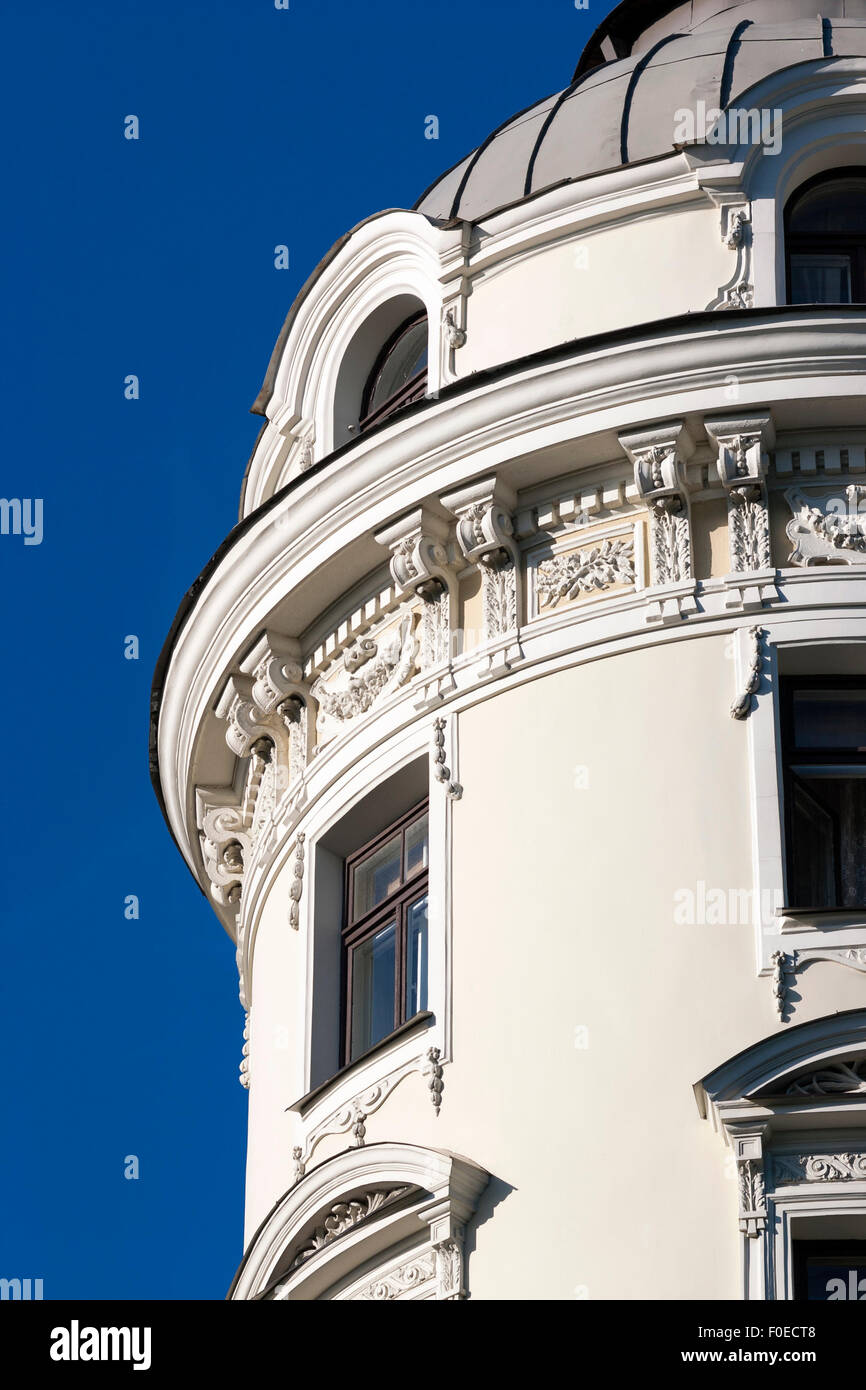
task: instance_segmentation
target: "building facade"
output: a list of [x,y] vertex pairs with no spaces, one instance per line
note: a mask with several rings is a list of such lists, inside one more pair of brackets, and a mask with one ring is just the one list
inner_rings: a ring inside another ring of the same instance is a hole
[[866,0],[701,0],[682,5],[627,1],[594,33],[567,88],[513,117],[407,210],[366,219],[327,255],[290,309],[256,406],[264,422],[243,483],[240,521],[183,603],[156,670],[152,730],[154,780],[171,833],[236,948],[245,1027],[240,1079],[250,1093],[245,1248],[232,1299],[837,1298],[866,1287],[866,40]]

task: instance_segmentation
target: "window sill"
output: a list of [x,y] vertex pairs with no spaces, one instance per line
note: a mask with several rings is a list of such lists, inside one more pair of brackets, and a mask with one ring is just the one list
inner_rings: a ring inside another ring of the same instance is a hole
[[823,932],[853,927],[866,927],[866,907],[857,907],[843,908],[794,908],[784,907],[776,909],[776,916],[780,921],[781,933],[800,932],[811,929]]
[[434,1014],[428,1010],[417,1014],[393,1031],[367,1051],[311,1090],[294,1103],[287,1107],[287,1111],[298,1113],[303,1117],[305,1113],[328,1089],[350,1077],[354,1072],[359,1071],[377,1055],[386,1051],[398,1040],[402,1040],[415,1033],[420,1034],[428,1029],[434,1018]]

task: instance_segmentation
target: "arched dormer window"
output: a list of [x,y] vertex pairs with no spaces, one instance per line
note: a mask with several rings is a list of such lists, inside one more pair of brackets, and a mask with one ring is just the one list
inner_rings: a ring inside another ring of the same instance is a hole
[[424,397],[427,385],[428,339],[428,323],[426,313],[420,312],[405,320],[387,340],[378,356],[364,388],[359,425],[361,432],[379,423],[406,406]]
[[855,167],[824,173],[801,186],[788,203],[785,214],[787,269],[787,298],[789,303],[866,303],[866,170]]

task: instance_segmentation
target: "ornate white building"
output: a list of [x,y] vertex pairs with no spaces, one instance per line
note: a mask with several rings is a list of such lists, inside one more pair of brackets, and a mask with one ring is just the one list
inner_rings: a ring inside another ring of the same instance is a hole
[[236,947],[245,1025],[241,1079],[250,1094],[245,1253],[230,1296],[237,1299],[848,1298],[866,1264],[866,0],[697,0],[687,5],[627,1],[592,36],[569,87],[515,115],[406,211],[389,211],[357,225],[322,261],[291,308],[256,405],[264,422],[244,480],[239,522],[183,602],[156,671],[153,710],[153,776],[173,838]]

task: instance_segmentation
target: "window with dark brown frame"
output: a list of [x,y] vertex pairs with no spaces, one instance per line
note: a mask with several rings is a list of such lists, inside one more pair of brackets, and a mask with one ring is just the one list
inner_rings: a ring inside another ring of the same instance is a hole
[[428,939],[427,920],[428,848],[428,817],[426,801],[418,805],[346,860],[343,941],[343,960],[345,1004],[343,1058],[348,1066],[396,1029],[427,1008]]
[[783,754],[788,907],[804,909],[866,909],[866,679],[858,677],[792,677],[781,677],[780,686]]
[[393,414],[425,396],[427,388],[428,339],[428,319],[423,311],[403,322],[384,345],[372,369],[363,393],[359,426],[360,433],[388,418]]
[[866,169],[854,166],[822,174],[802,185],[790,199],[785,212],[787,303],[866,303]]

